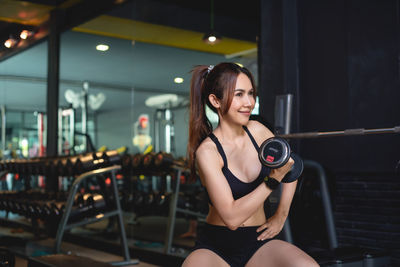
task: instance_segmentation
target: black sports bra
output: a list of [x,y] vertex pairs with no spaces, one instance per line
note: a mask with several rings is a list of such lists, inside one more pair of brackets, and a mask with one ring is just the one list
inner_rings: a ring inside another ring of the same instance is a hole
[[[215,144],[224,162],[222,169],[222,171],[228,182],[230,186],[234,200],[238,199],[250,193],[251,192],[264,181],[264,177],[268,175],[271,169],[263,165],[258,176],[254,181],[247,183],[242,181],[235,176],[228,168],[227,159],[223,149],[221,145],[216,136],[212,132],[208,135]],[[247,127],[243,126],[244,130],[246,131],[254,146],[257,152],[259,151],[259,147]],[[210,200],[209,198],[209,203],[212,204]]]

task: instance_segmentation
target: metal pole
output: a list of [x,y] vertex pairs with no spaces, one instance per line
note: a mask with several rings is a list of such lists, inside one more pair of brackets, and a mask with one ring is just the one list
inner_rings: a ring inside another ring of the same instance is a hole
[[115,176],[115,170],[112,170],[111,173],[112,183],[115,201],[115,203],[118,213],[118,220],[121,236],[122,247],[124,255],[124,259],[129,262],[130,258],[127,242],[127,241],[124,224],[122,215],[122,211],[120,203],[118,190],[117,186],[117,182]]
[[164,131],[165,137],[165,152],[170,153],[171,151],[171,124],[170,126],[171,120],[171,111],[168,107],[164,112],[165,118],[165,133]]
[[[291,229],[289,217],[288,216],[284,224],[282,231],[283,236],[284,240],[292,244],[294,243]],[[281,184],[279,192],[279,197],[281,196],[283,187]]]
[[75,110],[73,109],[71,109],[71,113],[69,119],[70,117],[70,130],[69,135],[70,142],[69,140],[70,146],[70,154],[73,153],[74,153],[75,143]]
[[62,115],[63,111],[62,108],[59,108],[58,111],[58,155],[63,155],[63,113]]
[[347,129],[342,131],[338,131],[316,132],[311,132],[297,133],[278,135],[280,137],[288,139],[296,139],[315,138],[324,137],[347,136],[362,135],[383,134],[396,133],[400,133],[400,126],[396,126],[392,128],[388,128],[366,129],[362,128],[356,129]]
[[314,161],[308,160],[304,160],[304,168],[312,168],[316,170],[318,174],[318,177],[320,181],[320,187],[322,200],[323,204],[327,230],[329,246],[330,250],[333,250],[338,247],[337,235],[334,220],[333,213],[330,200],[330,196],[326,180],[327,180],[325,172],[322,166],[318,163]]
[[[107,167],[100,169],[90,171],[82,174],[77,177],[74,182],[70,189],[64,212],[58,227],[56,237],[54,249],[56,253],[60,253],[61,249],[61,242],[64,234],[66,230],[74,227],[80,225],[87,224],[95,220],[87,219],[78,223],[68,225],[68,220],[70,215],[74,200],[76,194],[78,190],[81,183],[86,179],[90,177],[97,176],[102,173],[111,172],[112,183],[114,196],[115,199],[116,209],[105,214],[103,218],[117,215],[120,229],[120,235],[125,260],[120,262],[111,262],[112,265],[116,266],[131,265],[140,263],[135,259],[130,259],[129,251],[127,241],[126,234],[123,221],[122,211],[120,203],[117,185],[115,176],[115,172],[121,168],[121,166],[115,165],[113,166]],[[95,221],[102,220],[100,218]]]
[[82,116],[82,132],[84,135],[85,139],[84,143],[85,149],[83,150],[88,151],[88,146],[87,125],[88,117],[88,98],[89,84],[88,82],[84,82],[83,85],[83,91],[84,95],[83,99]]
[[6,145],[6,110],[4,105],[3,104],[0,108],[1,116],[1,150],[4,152]]
[[[46,152],[46,156],[56,156],[58,148],[58,121],[59,92],[60,50],[60,31],[63,15],[61,10],[57,9],[53,9],[50,13],[50,33],[48,39],[48,69],[47,74],[48,78],[47,85],[47,104],[46,106],[47,122],[46,131],[47,129]],[[47,178],[46,189],[52,191],[57,191],[57,183],[49,183]]]
[[167,225],[167,229],[164,247],[164,253],[169,254],[170,254],[171,250],[174,231],[176,215],[178,198],[179,194],[180,180],[180,178],[182,171],[179,169],[176,174],[175,185],[175,190],[171,196],[170,203],[168,220]]
[[121,240],[123,253],[124,255],[124,261],[118,262],[112,262],[111,264],[115,266],[119,266],[137,264],[140,262],[137,259],[131,260],[129,252],[127,239],[125,229],[123,218],[122,210],[119,198],[118,188],[117,187],[117,183],[115,175],[116,169],[112,169],[111,172],[112,184],[114,193],[114,197],[116,206],[118,220],[120,231]]

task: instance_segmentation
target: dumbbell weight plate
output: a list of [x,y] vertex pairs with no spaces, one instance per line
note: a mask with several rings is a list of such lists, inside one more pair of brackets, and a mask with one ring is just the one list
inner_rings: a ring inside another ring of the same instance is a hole
[[290,157],[294,160],[294,163],[291,169],[292,170],[288,172],[282,180],[281,182],[286,183],[290,183],[298,179],[301,174],[302,174],[304,167],[303,161],[300,156],[299,156],[295,153],[292,152]]
[[291,152],[289,145],[285,139],[276,137],[272,137],[264,141],[260,146],[259,159],[263,165],[272,168],[278,168],[286,164],[290,157]]

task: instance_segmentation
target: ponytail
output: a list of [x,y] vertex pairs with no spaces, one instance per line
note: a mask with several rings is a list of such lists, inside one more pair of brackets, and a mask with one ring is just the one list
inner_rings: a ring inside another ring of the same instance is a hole
[[189,130],[188,152],[190,172],[191,179],[195,180],[196,176],[195,155],[197,149],[201,143],[212,131],[212,124],[208,119],[206,115],[205,107],[208,96],[205,91],[205,77],[208,72],[208,66],[202,65],[200,66],[196,66],[192,71],[192,76],[190,90],[190,107]]

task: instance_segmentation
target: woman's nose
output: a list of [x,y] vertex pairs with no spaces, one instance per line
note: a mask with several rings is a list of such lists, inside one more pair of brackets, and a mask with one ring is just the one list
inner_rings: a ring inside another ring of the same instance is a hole
[[244,104],[247,106],[252,106],[252,97],[251,96],[247,96],[244,101],[246,102]]

